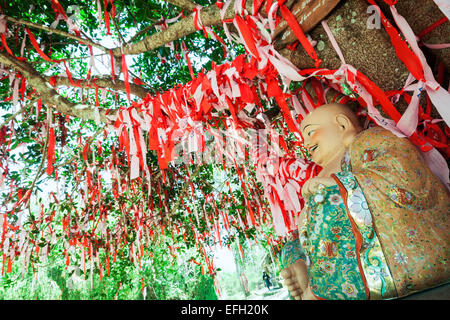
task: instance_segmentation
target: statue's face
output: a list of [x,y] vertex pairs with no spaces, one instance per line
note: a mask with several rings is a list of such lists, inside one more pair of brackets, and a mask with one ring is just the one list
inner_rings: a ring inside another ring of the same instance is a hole
[[345,150],[343,139],[343,131],[339,129],[339,125],[334,120],[333,114],[327,114],[319,110],[315,110],[308,115],[301,123],[301,130],[304,140],[304,145],[310,152],[312,161],[323,167],[330,163],[338,157],[342,155],[343,150]]

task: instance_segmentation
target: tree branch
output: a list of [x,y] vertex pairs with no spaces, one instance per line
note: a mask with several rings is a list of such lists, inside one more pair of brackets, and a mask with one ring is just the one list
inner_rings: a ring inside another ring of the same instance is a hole
[[0,126],[0,130],[11,121],[15,119],[18,115],[24,112],[29,105],[37,100],[37,98],[33,98],[19,110],[5,120]]
[[120,31],[120,28],[118,27],[116,19],[112,19],[112,21],[118,35],[119,35],[120,41],[121,44],[126,42]]
[[51,114],[52,113],[48,112],[47,113],[46,136],[44,146],[43,148],[42,159],[38,168],[36,175],[33,180],[29,189],[31,194],[37,181],[42,174],[41,173],[43,167],[45,162],[47,152],[49,137],[49,133],[51,118]]
[[[325,2],[320,0],[305,0],[301,1],[297,1],[292,7],[291,12],[299,23],[304,33],[306,33],[310,31],[317,25],[338,5],[341,0],[329,0]],[[280,49],[297,40],[297,38],[292,29],[288,27],[288,24],[286,20],[282,19],[274,31],[275,45],[275,49]]]
[[134,43],[132,42],[142,34],[148,31],[157,25],[163,22],[162,21],[162,20],[154,22],[152,24],[146,27],[134,35],[128,42],[129,43]]
[[[80,79],[73,79],[73,81],[82,87],[90,87],[94,88],[95,85],[101,88],[108,88],[113,89],[119,91],[126,92],[125,82],[121,80],[115,79],[114,81],[109,77],[105,78],[100,78],[92,80]],[[148,95],[149,91],[143,87],[140,86],[133,83],[129,83],[130,87],[130,92],[135,95],[142,99]],[[63,86],[72,87],[74,86],[67,77],[55,77],[56,82],[55,83],[56,86]],[[51,77],[48,76],[44,78],[48,83]]]
[[[190,14],[189,16],[171,25],[166,29],[160,32],[153,34],[134,44],[130,44],[123,47],[123,54],[128,55],[134,55],[153,50],[159,47],[188,35],[197,31],[195,27],[193,14]],[[211,26],[220,25],[222,21],[219,8],[214,4],[202,9],[200,16],[203,26]],[[235,14],[232,3],[228,8],[223,19],[229,19],[233,18]],[[117,46],[113,51],[114,56],[118,57],[122,55],[122,48]],[[247,10],[247,11],[251,12],[253,4],[253,0],[244,2]]]
[[109,49],[99,44],[92,41],[92,40],[79,37],[73,34],[69,33],[56,29],[45,26],[31,22],[21,19],[16,19],[12,17],[7,16],[3,16],[9,21],[20,25],[25,25],[34,28],[42,30],[50,33],[54,33],[59,35],[65,37],[75,40],[83,44],[90,45],[99,49],[105,52],[109,52]]
[[[17,60],[12,56],[5,52],[0,52],[0,62],[11,67],[25,76],[28,82],[39,94],[45,105],[52,106],[63,114],[76,117],[87,120],[97,120],[97,110],[94,108],[90,108],[84,105],[71,102],[57,93],[47,82],[45,78],[43,77],[26,62]],[[109,120],[106,116],[107,110],[100,108],[98,110],[101,123],[102,122],[109,123]],[[113,111],[109,116],[114,115]]]

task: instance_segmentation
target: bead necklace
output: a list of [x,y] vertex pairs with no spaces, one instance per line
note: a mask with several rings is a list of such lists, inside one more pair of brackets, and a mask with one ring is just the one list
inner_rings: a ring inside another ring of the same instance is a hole
[[[308,201],[305,201],[305,205],[306,215],[304,219],[302,224],[299,229],[299,238],[301,245],[303,248],[307,257],[310,255],[312,247],[311,242],[308,238],[310,238],[309,237],[307,229],[310,216],[310,211],[311,209]],[[322,203],[325,199],[325,187],[323,184],[319,184],[316,195],[314,196],[313,201],[316,203]]]

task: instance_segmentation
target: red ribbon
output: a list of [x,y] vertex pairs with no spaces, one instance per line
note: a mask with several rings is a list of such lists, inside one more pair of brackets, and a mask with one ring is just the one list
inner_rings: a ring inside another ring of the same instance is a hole
[[269,15],[270,8],[271,8],[273,4],[273,0],[267,0],[266,2],[266,6],[265,10],[267,15]]
[[193,70],[192,64],[189,58],[188,53],[189,51],[183,41],[181,47],[182,48],[184,55],[188,65],[188,69],[192,80],[194,81],[195,80],[195,76]]
[[253,3],[253,14],[256,15],[264,1],[265,0],[255,0]]
[[326,103],[324,96],[324,90],[321,82],[315,78],[311,78],[311,80],[310,81],[317,98],[317,106],[320,106]]
[[[379,14],[382,22],[389,37],[395,49],[397,55],[400,60],[404,63],[407,68],[416,79],[423,81],[425,81],[423,73],[423,67],[419,59],[412,51],[408,46],[405,40],[401,39],[399,32],[386,18],[380,9],[373,0],[368,0],[368,2],[374,6]],[[389,1],[391,3],[395,2]]]
[[11,50],[8,46],[6,42],[6,39],[4,34],[2,33],[0,36],[3,44],[5,48],[10,55],[14,56],[14,55]]
[[[57,63],[61,60],[54,60],[48,57],[40,48],[33,33],[27,28],[25,28],[25,30],[28,34],[31,42],[33,46],[38,53],[44,60],[50,62]],[[2,35],[2,41],[3,39],[3,33]]]
[[60,13],[62,15],[64,19],[67,19],[67,16],[63,8],[60,4],[58,0],[52,0],[52,8],[57,18]]
[[267,95],[270,97],[274,97],[281,109],[283,115],[288,127],[291,132],[296,132],[300,133],[293,119],[285,98],[283,95],[282,90],[279,88],[278,81],[274,78],[270,79],[266,79],[267,83]]
[[208,34],[205,27],[202,24],[201,28],[198,23],[198,22],[200,11],[198,8],[194,8],[193,10],[194,14],[193,13],[194,21],[194,25],[197,31],[198,30],[203,30],[203,31],[205,38],[208,38]]
[[216,2],[216,6],[220,9],[222,9],[222,8],[224,4],[221,0],[219,0]]
[[402,114],[399,113],[383,91],[379,87],[363,74],[358,70],[356,76],[357,80],[368,90],[370,94],[376,98],[381,105],[384,112],[392,119],[397,123],[400,119]]
[[261,59],[257,50],[253,36],[248,25],[243,18],[236,14],[235,19],[235,20],[246,45],[251,54],[259,61],[261,60]]
[[283,17],[285,19],[289,26],[293,31],[297,38],[305,49],[308,54],[315,62],[315,67],[318,68],[322,61],[318,57],[314,49],[304,33],[295,17],[291,12],[284,4],[280,4],[280,10]]
[[419,38],[419,40],[439,26],[448,21],[448,19],[447,17],[443,17],[443,18],[437,21],[431,25],[426,28],[418,34],[417,33],[417,37]]
[[70,72],[67,66],[66,61],[62,60],[63,63],[65,67],[67,78],[68,76],[69,81],[73,86],[77,87],[81,87],[80,83],[81,81],[82,80],[78,80],[77,84],[76,81],[75,83]]
[[111,35],[110,28],[110,20],[109,13],[107,9],[108,4],[108,0],[104,0],[105,18],[105,24],[107,29],[107,33],[105,34],[110,35]]
[[54,167],[53,169],[54,158],[55,146],[56,141],[55,138],[54,129],[51,127],[49,130],[48,144],[47,155],[47,159],[48,163],[46,173],[49,175],[51,175],[53,171]]

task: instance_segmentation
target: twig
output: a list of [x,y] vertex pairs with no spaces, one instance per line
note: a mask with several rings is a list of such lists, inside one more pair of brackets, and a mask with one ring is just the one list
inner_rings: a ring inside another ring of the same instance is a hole
[[3,16],[9,21],[20,25],[25,25],[34,28],[57,34],[77,41],[97,48],[107,53],[109,49],[104,47],[101,45],[92,41],[92,40],[79,37],[70,33],[66,32],[60,30],[45,26],[31,22],[22,19],[18,19],[11,17],[7,16]]
[[[92,55],[87,56],[77,57],[64,58],[65,61],[68,61],[82,59],[87,59],[93,57],[98,57],[108,55],[107,53],[99,53],[101,54],[97,54],[90,56]],[[31,64],[34,65],[44,63],[49,63],[46,61],[32,61]]]
[[[25,61],[20,61],[14,58],[7,53],[0,51],[0,62],[1,62],[21,72],[27,79],[29,84],[36,89],[45,105],[53,106],[55,109],[64,114],[81,118],[87,120],[87,119],[96,121],[98,115],[98,111],[100,111],[100,121],[108,124],[109,120],[104,109],[97,110],[81,104],[74,103],[57,93],[56,90],[48,86],[45,78],[34,69]],[[109,114],[109,117],[113,116],[114,112]]]
[[117,33],[118,33],[121,43],[126,43],[126,42],[122,35],[118,26],[117,27],[117,23],[116,19],[113,19],[113,23]]
[[[187,181],[184,186],[182,190],[179,194],[179,196],[177,202],[171,211],[170,214],[171,215],[175,214],[179,207],[181,203],[182,198],[186,192],[186,191],[189,186],[189,182]],[[196,177],[199,173],[202,166],[198,166],[198,167],[194,173],[192,174],[190,178],[191,180]]]
[[[93,136],[88,139],[81,150],[83,150],[85,146],[91,144],[98,135],[104,131],[104,128],[101,128],[95,132]],[[55,168],[58,168],[66,165],[71,163],[76,158],[80,155],[76,154],[74,154],[72,157],[63,163],[62,164],[58,164]]]
[[125,7],[129,14],[129,15],[133,16],[133,21],[136,28],[138,28],[138,26],[136,20],[136,16],[130,11],[128,6],[126,5]]
[[22,108],[12,115],[5,120],[0,126],[0,130],[11,121],[13,120],[20,114],[28,107],[30,103],[34,103],[37,99],[38,98],[33,98],[29,103],[25,104]]
[[33,180],[29,190],[31,194],[37,181],[41,175],[41,171],[44,165],[48,146],[49,134],[50,125],[52,113],[51,108],[47,108],[47,115],[46,134],[46,139],[44,145],[41,162],[38,168],[37,173],[34,179]]
[[150,25],[146,27],[142,30],[140,31],[129,40],[128,43],[131,43],[137,38],[144,33],[148,31],[154,27],[155,26],[161,23],[162,22],[161,20],[156,22],[155,22]]
[[[123,54],[128,55],[132,55],[150,51],[160,47],[161,46],[186,36],[197,31],[192,14],[189,15],[175,23],[170,25],[167,29],[153,34],[137,42],[125,47],[117,47],[111,50],[117,58]],[[222,23],[222,19],[219,8],[214,4],[213,4],[203,8],[200,14],[202,23],[205,27],[219,25]],[[232,4],[227,10],[224,18],[229,19],[234,17],[235,13]],[[253,0],[245,1],[246,10],[250,11],[252,10]]]
[[[104,78],[99,78],[95,79],[95,85],[101,88],[107,88],[125,92],[126,90],[125,82],[117,79],[113,82],[112,78],[108,77]],[[145,98],[150,91],[141,86],[135,84],[131,82],[129,84],[131,93],[141,98]],[[94,88],[94,82],[84,79],[79,79],[73,78],[73,81],[78,85],[82,87]],[[73,86],[68,77],[57,77],[53,79],[57,80],[56,81],[55,85],[58,86],[60,85],[69,87]],[[51,76],[46,76],[45,79],[49,83]]]

